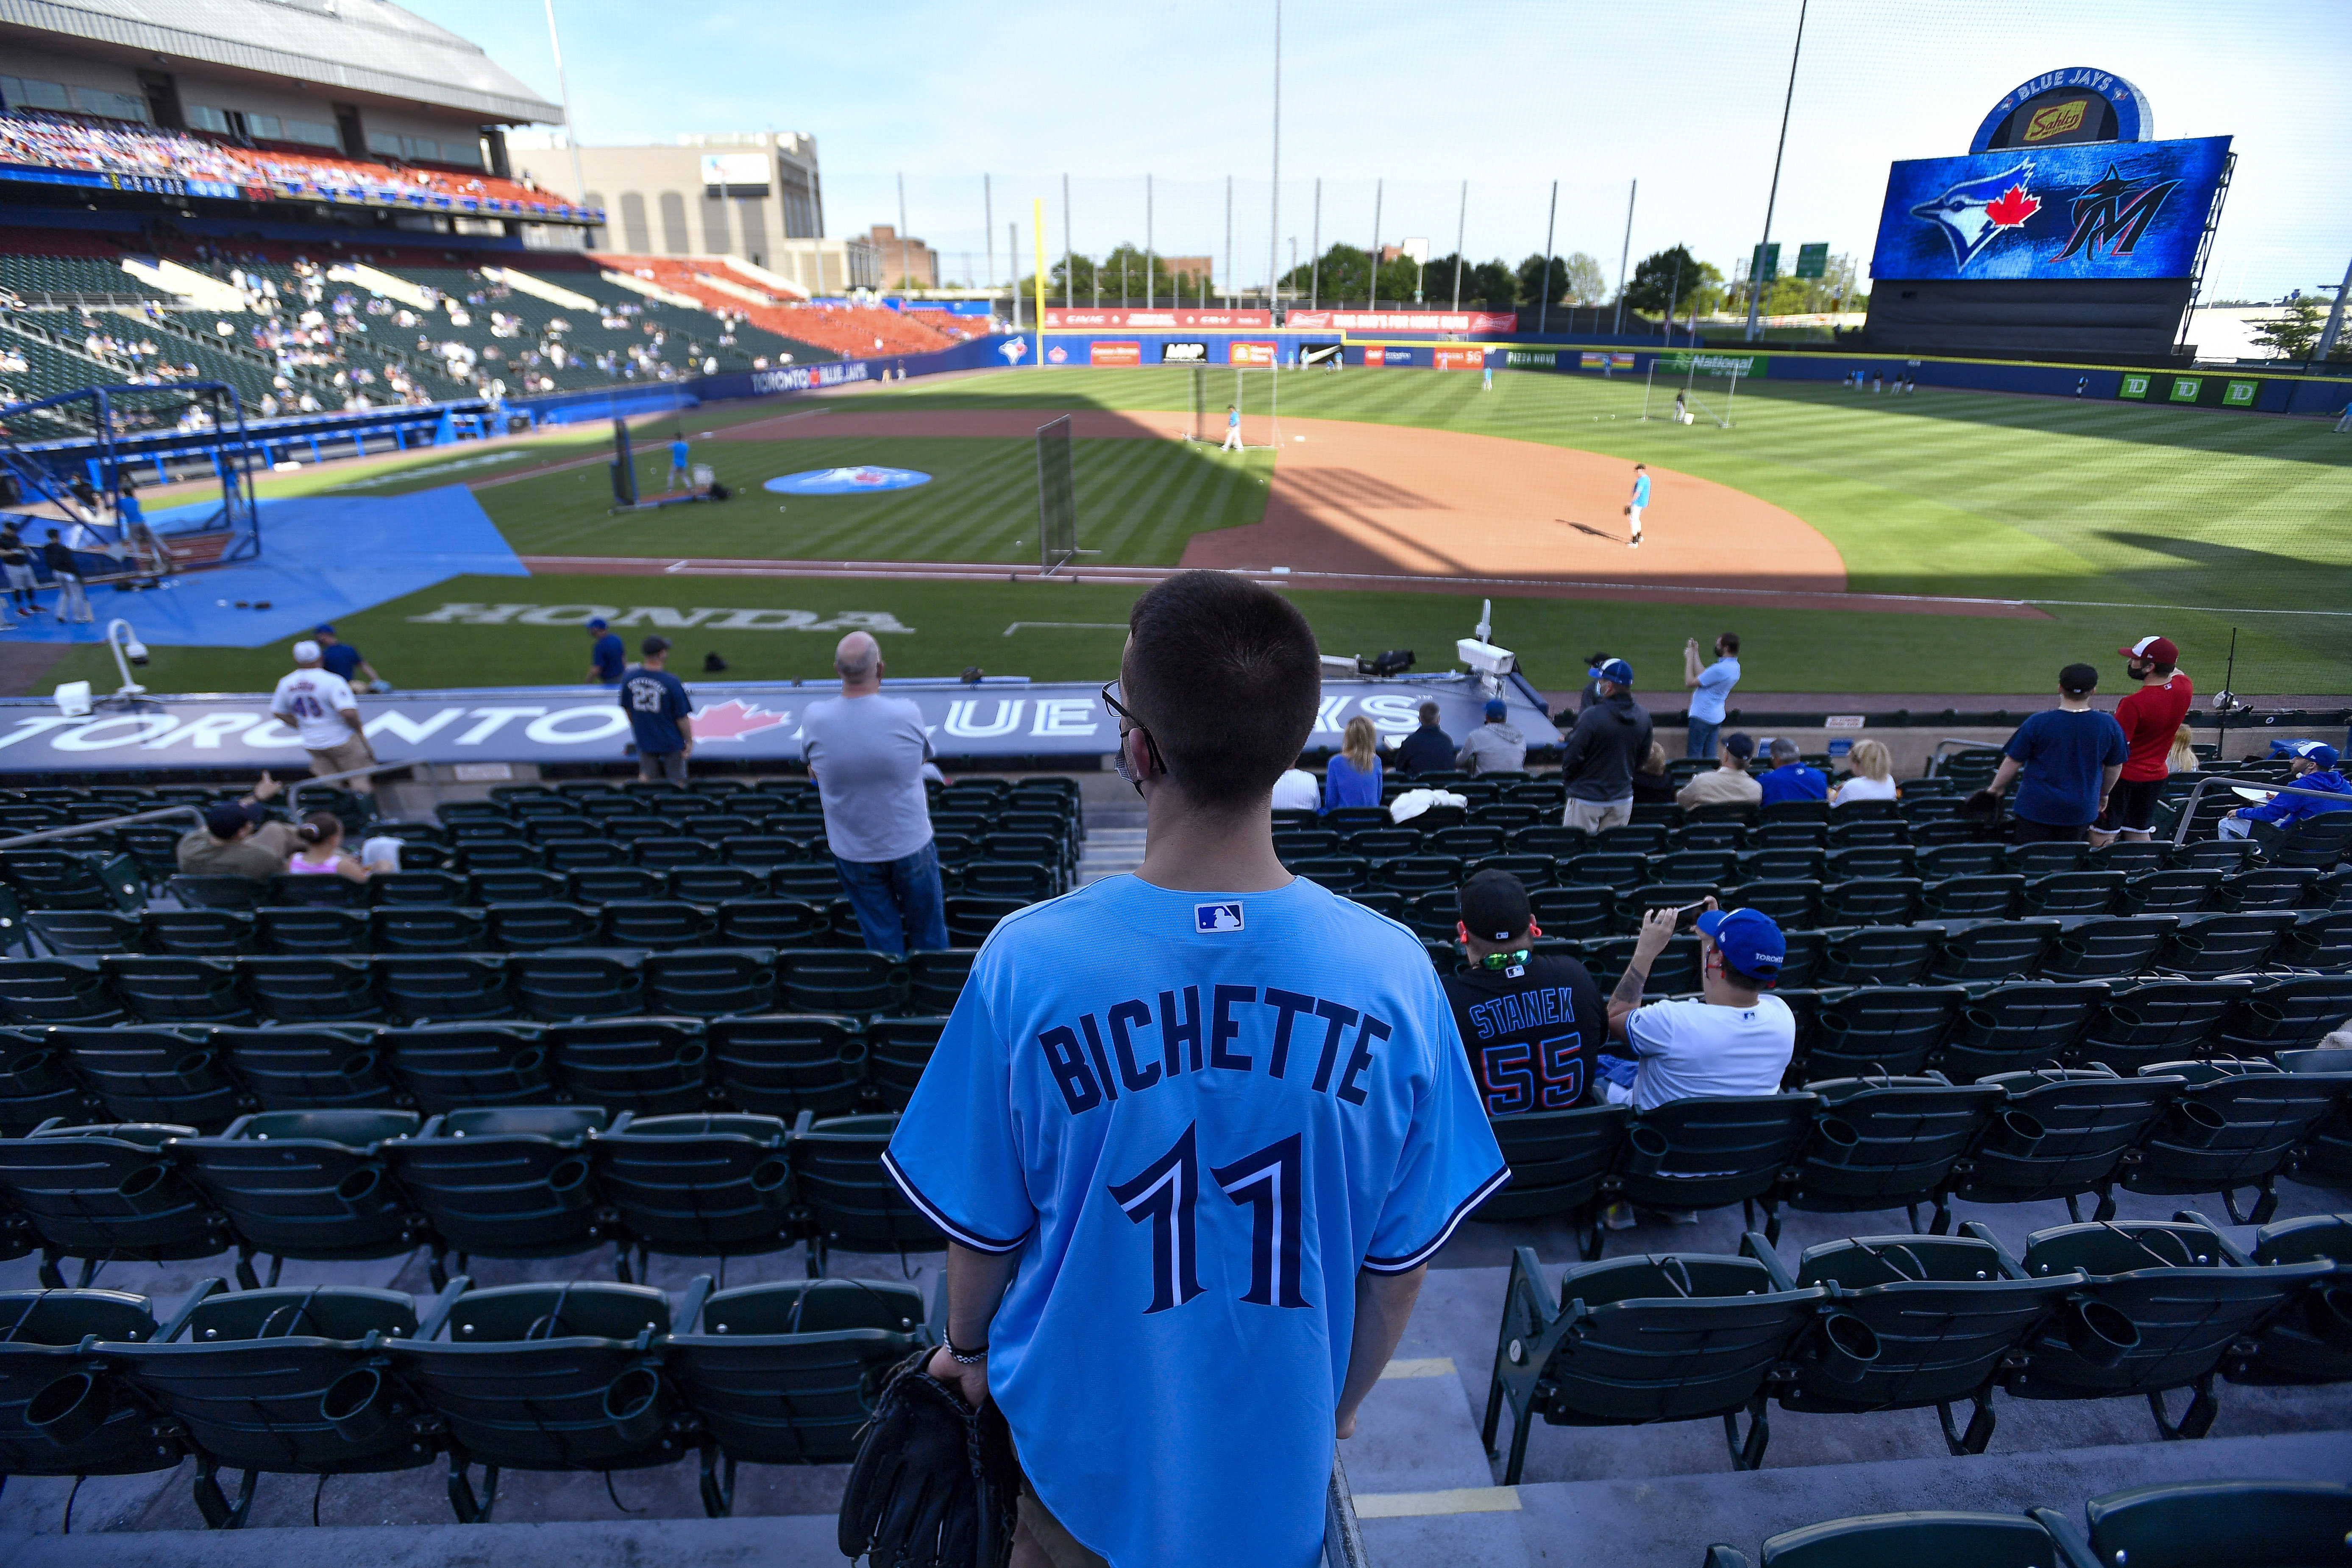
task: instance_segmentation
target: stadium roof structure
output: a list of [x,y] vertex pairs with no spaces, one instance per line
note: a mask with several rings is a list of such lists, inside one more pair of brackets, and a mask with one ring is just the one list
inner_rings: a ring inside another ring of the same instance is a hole
[[330,86],[350,92],[448,108],[505,123],[562,122],[562,109],[542,100],[470,42],[384,0],[0,0],[0,30],[17,28],[93,45]]

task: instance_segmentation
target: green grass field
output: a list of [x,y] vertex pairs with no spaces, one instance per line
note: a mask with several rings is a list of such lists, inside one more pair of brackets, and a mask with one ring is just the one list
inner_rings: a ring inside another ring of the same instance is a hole
[[[1747,688],[1757,690],[2039,693],[2071,658],[2112,665],[2117,644],[2159,628],[2183,644],[2186,664],[2210,691],[2235,627],[2242,692],[2352,691],[2352,443],[2320,422],[2108,403],[1927,391],[1900,400],[1801,383],[1742,385],[1729,428],[1639,422],[1641,383],[1504,372],[1489,395],[1471,374],[1352,370],[1281,378],[1284,415],[1445,428],[1573,447],[1682,470],[1758,495],[1803,518],[1840,549],[1855,591],[2036,600],[2046,622],[1804,611],[1511,598],[1496,604],[1496,633],[1541,686],[1575,685],[1593,647],[1625,654],[1651,689],[1676,686],[1682,639],[1732,626],[1746,638]],[[738,679],[822,677],[835,631],[726,630],[691,610],[801,609],[818,626],[850,611],[888,615],[912,631],[884,637],[894,674],[951,674],[968,666],[1059,679],[1108,673],[1130,587],[724,577],[462,579],[341,621],[346,635],[402,687],[576,680],[586,638],[565,626],[419,624],[444,603],[670,608],[693,623],[676,636],[689,674],[717,650]],[[697,444],[737,495],[728,502],[630,519],[610,518],[602,464],[498,482],[475,493],[519,553],[1034,562],[1034,467],[1026,440],[816,438]],[[1192,533],[1256,521],[1276,455],[1236,460],[1168,443],[1080,440],[1075,449],[1083,543],[1109,563],[1172,563]],[[841,404],[855,408],[1189,409],[1189,371],[1034,370],[872,388]],[[1410,647],[1442,669],[1477,604],[1433,581],[1429,595],[1300,590],[1297,598],[1334,652]],[[601,426],[479,455],[448,448],[269,479],[262,492],[387,495],[605,452]],[[277,648],[159,650],[150,683],[172,689],[264,689],[284,668]],[[784,500],[758,488],[774,474],[852,461],[922,468],[935,479],[910,492]],[[682,427],[691,436],[813,405],[769,402],[688,410]],[[72,651],[48,679],[112,679],[102,653]],[[659,486],[667,421],[638,438],[645,481]]]

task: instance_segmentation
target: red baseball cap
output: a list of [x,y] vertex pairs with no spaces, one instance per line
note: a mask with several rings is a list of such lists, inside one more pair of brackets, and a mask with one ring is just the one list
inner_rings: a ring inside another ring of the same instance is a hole
[[2160,636],[2143,637],[2134,644],[2117,650],[2123,656],[2158,664],[2178,664],[2179,650],[2173,641]]

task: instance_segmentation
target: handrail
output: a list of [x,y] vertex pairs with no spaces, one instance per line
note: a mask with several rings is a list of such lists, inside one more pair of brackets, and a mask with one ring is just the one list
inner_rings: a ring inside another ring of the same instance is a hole
[[344,780],[401,770],[412,770],[428,764],[422,759],[374,763],[368,766],[329,774],[310,776],[289,784],[286,793],[286,805],[289,815],[299,817],[297,804],[302,791],[310,787],[331,784]]
[[0,839],[0,851],[57,838],[68,837],[186,814],[196,826],[204,826],[204,811],[194,805],[184,804],[115,817],[46,829]]
[[2300,795],[2340,802],[2352,798],[2340,792],[2318,790],[2266,781],[2229,777],[2218,774],[2200,773],[2181,809],[2172,841],[2175,849],[2186,842],[2186,835],[2194,819],[2197,807],[2210,784],[2257,789],[2274,794]]
[[1946,738],[1937,742],[1930,751],[1928,776],[1937,776],[1936,764],[1944,760],[1945,748],[1951,747],[1966,750],[1978,750],[2001,752],[2005,750],[2001,744],[1955,738]]

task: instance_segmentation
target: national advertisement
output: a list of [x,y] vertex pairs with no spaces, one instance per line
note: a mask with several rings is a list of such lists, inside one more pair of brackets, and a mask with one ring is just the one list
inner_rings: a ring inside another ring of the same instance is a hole
[[1744,377],[1765,375],[1769,355],[1730,353],[1710,351],[1669,350],[1661,352],[1655,356],[1654,368],[1658,373],[1682,374],[1694,371],[1705,374],[1735,374]]
[[1873,279],[1914,280],[2172,279],[2189,275],[2217,185],[2227,167],[2231,137],[2133,143],[2093,143],[2000,151],[1893,163],[1872,267]]

